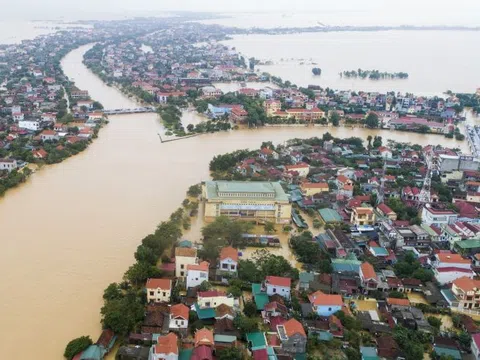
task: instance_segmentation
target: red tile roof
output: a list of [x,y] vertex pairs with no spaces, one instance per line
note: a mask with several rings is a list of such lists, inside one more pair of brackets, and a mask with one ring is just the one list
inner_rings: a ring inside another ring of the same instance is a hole
[[226,293],[222,291],[214,290],[209,290],[211,291],[198,292],[197,295],[199,297],[211,297],[226,296]]
[[377,276],[373,267],[370,263],[366,262],[363,262],[360,267],[364,278],[367,279],[377,279]]
[[306,334],[303,325],[297,320],[293,318],[283,324],[284,327],[286,332],[287,336],[290,337],[296,333],[306,337]]
[[266,278],[266,282],[270,284],[275,286],[290,287],[291,285],[291,278],[272,276],[267,276]]
[[343,300],[341,295],[337,295],[325,294],[320,291],[318,291],[308,296],[310,301],[313,305],[333,305],[342,306],[343,304]]
[[469,278],[465,276],[457,279],[453,281],[453,284],[457,287],[461,289],[465,292],[472,291],[478,291],[480,288],[480,280],[474,280]]
[[436,256],[440,262],[447,263],[453,263],[468,264],[472,261],[468,259],[464,259],[460,254],[446,253],[438,253]]
[[148,279],[146,284],[146,288],[149,289],[155,289],[159,288],[165,290],[170,290],[171,288],[171,284],[172,280],[170,279]]
[[199,346],[200,345],[206,345],[213,346],[214,342],[213,333],[211,330],[204,328],[203,329],[197,330],[195,334],[195,347]]
[[176,304],[172,306],[171,305],[170,312],[173,318],[181,317],[182,318],[186,320],[188,320],[189,316],[189,309],[186,305],[182,304]]
[[383,212],[385,214],[387,214],[394,213],[392,209],[387,206],[386,204],[382,203],[378,205],[377,208]]
[[187,271],[190,270],[204,271],[208,271],[209,267],[209,263],[205,261],[204,261],[199,264],[188,264],[187,267]]
[[315,183],[305,182],[307,183],[302,183],[301,186],[303,188],[324,188],[328,189],[329,187],[328,183],[323,182],[319,183]]
[[168,335],[158,337],[157,343],[155,346],[155,354],[168,354],[172,353],[178,355],[178,339],[177,335],[173,333],[169,333]]
[[389,298],[387,298],[387,302],[389,305],[406,306],[410,306],[410,301],[407,299]]
[[220,259],[223,260],[229,258],[236,262],[238,261],[238,250],[230,246],[228,247],[222,248],[221,252],[220,253]]

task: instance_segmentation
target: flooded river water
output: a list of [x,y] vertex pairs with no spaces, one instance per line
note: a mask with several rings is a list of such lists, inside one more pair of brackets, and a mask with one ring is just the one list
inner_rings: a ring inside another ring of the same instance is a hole
[[[322,135],[327,129],[320,128],[270,128],[204,135],[179,141],[161,144],[157,134],[162,128],[155,114],[113,116],[88,150],[60,164],[42,168],[25,184],[9,192],[0,201],[0,217],[2,250],[0,254],[1,294],[0,317],[4,331],[0,339],[3,359],[23,359],[21,347],[25,341],[39,359],[61,359],[65,344],[74,337],[89,334],[95,340],[100,332],[100,310],[103,290],[110,282],[121,280],[122,274],[133,261],[134,250],[142,238],[179,206],[189,185],[208,178],[208,163],[214,155],[242,148],[257,148],[263,140],[278,143],[294,137],[302,138]],[[62,62],[65,73],[75,80],[78,87],[89,90],[92,97],[102,102],[106,108],[132,107],[132,101],[113,88],[108,87],[86,69],[82,62],[82,56],[89,47],[85,46],[70,53]],[[398,132],[339,128],[328,131],[339,137],[376,135],[380,133],[383,137],[423,144],[432,143],[466,147],[466,143],[460,143],[440,137]]]

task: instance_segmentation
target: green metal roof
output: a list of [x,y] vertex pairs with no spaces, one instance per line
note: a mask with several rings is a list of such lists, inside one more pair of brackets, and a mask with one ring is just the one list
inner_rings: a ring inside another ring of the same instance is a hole
[[105,353],[105,351],[101,349],[98,345],[90,345],[82,354],[80,358],[82,360],[102,360]]
[[341,222],[343,220],[339,213],[336,211],[332,209],[326,208],[322,209],[319,209],[318,211],[323,220],[327,223],[337,222]]
[[217,342],[227,343],[231,343],[237,340],[236,336],[228,335],[224,335],[216,334],[218,335],[214,335],[214,341]]
[[434,346],[434,352],[439,356],[440,356],[444,355],[449,356],[456,360],[461,360],[462,358],[460,351],[457,349],[452,349],[444,347],[436,346]]
[[362,360],[378,360],[380,359],[377,354],[377,351],[375,347],[360,347],[360,351],[362,356]]
[[361,262],[357,260],[341,259],[332,259],[332,265],[334,272],[345,272],[350,271],[358,273],[360,268]]
[[269,301],[269,298],[267,294],[261,290],[261,284],[254,284],[256,283],[252,284],[252,292],[257,309],[258,310],[263,310],[265,306]]
[[[237,198],[244,199],[259,199],[263,200],[274,199],[278,201],[288,201],[288,197],[279,182],[250,182],[228,181],[206,181],[205,183],[206,195],[207,199],[233,199]],[[230,196],[220,196],[218,192],[229,193],[240,193],[251,194],[251,196],[244,196],[240,197]],[[273,198],[255,196],[255,194],[274,194]]]
[[184,350],[180,350],[179,353],[178,360],[190,360],[191,357],[193,352],[193,349],[182,349]]
[[210,308],[200,309],[197,303],[195,303],[195,307],[197,314],[198,318],[201,320],[206,319],[210,319],[215,318],[216,315],[215,310],[214,308]]
[[456,242],[455,245],[461,248],[461,249],[465,249],[480,248],[480,239],[466,239],[468,240],[464,240]]
[[252,351],[263,349],[267,348],[267,343],[265,335],[265,333],[261,332],[257,332],[253,333],[248,333],[246,334],[246,338],[248,342],[251,342],[252,346]]

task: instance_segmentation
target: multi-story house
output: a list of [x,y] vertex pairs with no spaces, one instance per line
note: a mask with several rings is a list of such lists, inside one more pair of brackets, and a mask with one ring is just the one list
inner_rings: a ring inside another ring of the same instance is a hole
[[219,265],[219,269],[222,271],[227,272],[232,274],[236,274],[238,269],[238,253],[237,249],[234,248],[229,246],[229,247],[222,248],[220,252]]
[[171,305],[170,310],[169,327],[170,331],[177,331],[184,335],[186,335],[188,327],[189,315],[189,309],[186,305],[182,304],[176,304],[172,306]]
[[362,285],[364,289],[368,291],[375,290],[377,289],[379,282],[379,280],[372,265],[367,262],[365,262],[361,264],[360,269],[360,273],[359,273]]
[[266,290],[267,295],[271,296],[277,294],[287,299],[290,299],[291,283],[291,278],[272,276],[266,276],[263,286]]
[[361,226],[368,225],[373,226],[375,223],[376,218],[373,209],[369,207],[356,207],[352,209],[351,218],[350,220],[352,224],[356,225],[357,226]]
[[178,360],[179,351],[178,344],[178,339],[177,335],[173,333],[169,333],[168,335],[164,336],[159,336],[157,340],[157,344],[151,346],[149,357],[148,360]]
[[471,348],[471,350],[475,360],[480,360],[480,333],[477,333],[472,335]]
[[422,223],[429,225],[434,225],[440,227],[443,225],[452,224],[456,222],[458,218],[458,214],[452,210],[444,209],[439,209],[433,208],[428,204],[422,208],[422,213],[421,217],[422,219]]
[[293,318],[281,325],[277,325],[277,331],[280,339],[282,343],[282,348],[286,353],[293,354],[300,354],[305,353],[306,349],[307,337],[304,329],[302,324],[296,319]]
[[439,253],[435,255],[435,260],[431,262],[433,269],[435,278],[439,284],[443,285],[451,282],[459,278],[464,277],[473,278],[475,274],[471,269],[472,264],[470,259],[465,259],[460,255],[449,252],[447,253]]
[[147,302],[170,302],[172,285],[172,280],[168,279],[148,279],[146,284],[147,296]]
[[1,159],[0,157],[0,171],[3,170],[10,172],[14,170],[18,167],[17,162],[15,159]]
[[478,309],[480,306],[480,280],[476,280],[466,277],[462,277],[452,281],[452,289],[442,289],[441,291],[444,296],[449,304],[450,308],[467,309]]
[[208,281],[209,267],[209,262],[204,261],[199,264],[191,264],[187,265],[187,276],[186,285],[187,289],[201,285],[203,281]]
[[185,278],[187,273],[187,265],[197,264],[197,251],[195,248],[183,247],[175,247],[175,276],[178,278]]

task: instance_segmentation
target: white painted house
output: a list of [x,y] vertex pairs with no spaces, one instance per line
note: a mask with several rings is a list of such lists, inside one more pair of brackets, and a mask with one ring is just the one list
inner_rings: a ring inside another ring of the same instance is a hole
[[20,128],[29,130],[33,131],[37,131],[41,128],[40,126],[41,124],[39,120],[22,120],[20,121],[19,121],[18,125]]
[[187,265],[187,278],[186,285],[187,289],[198,286],[204,281],[208,281],[209,267],[209,262],[204,261],[199,264],[195,264]]
[[458,218],[458,214],[451,210],[443,209],[442,210],[433,208],[428,204],[423,207],[422,212],[421,219],[422,217],[422,223],[429,226],[434,225],[440,227],[443,225],[452,224],[456,222]]
[[17,162],[15,159],[0,159],[0,170],[6,170],[9,172],[13,171],[14,170],[18,167]]
[[186,305],[179,303],[181,304],[176,304],[170,307],[170,312],[169,327],[171,331],[186,331],[188,327],[189,313],[189,309]]
[[220,270],[236,274],[238,269],[238,250],[234,248],[229,246],[229,247],[222,248],[220,255],[219,268]]
[[159,336],[157,340],[157,344],[152,345],[149,356],[148,360],[178,360],[179,351],[178,346],[178,336],[172,332],[165,336]]
[[272,276],[266,276],[265,280],[263,285],[266,290],[267,294],[270,296],[277,294],[287,299],[290,299],[291,283],[291,278]]
[[233,308],[234,304],[234,298],[227,296],[225,292],[220,291],[216,290],[209,290],[211,291],[197,292],[197,303],[200,308],[215,308],[223,304]]

